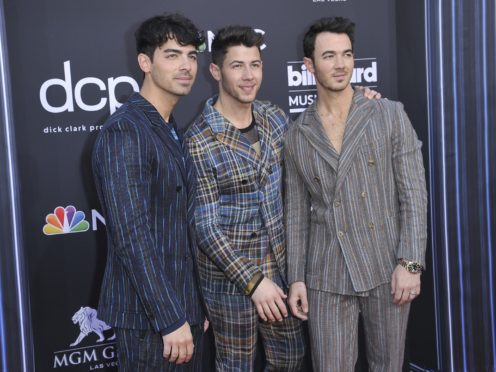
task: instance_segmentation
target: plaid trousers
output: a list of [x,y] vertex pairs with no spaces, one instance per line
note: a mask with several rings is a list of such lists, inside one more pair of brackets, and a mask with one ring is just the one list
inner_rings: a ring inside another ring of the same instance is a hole
[[[216,350],[216,371],[235,372],[233,371],[246,372],[253,371],[258,337],[261,336],[266,358],[266,371],[279,371],[283,372],[300,371],[302,367],[305,350],[305,342],[301,321],[290,315],[281,322],[265,322],[260,319],[254,304],[248,296],[240,294],[236,295],[208,291],[204,291],[204,295],[214,333]],[[258,266],[262,268],[267,277],[284,289],[278,270],[274,266],[274,255],[270,254],[261,262],[256,262]]]

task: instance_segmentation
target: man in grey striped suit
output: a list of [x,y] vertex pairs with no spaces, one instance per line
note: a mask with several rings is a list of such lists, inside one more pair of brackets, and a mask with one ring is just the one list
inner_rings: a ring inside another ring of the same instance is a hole
[[421,145],[400,103],[386,100],[368,100],[350,85],[354,65],[353,48],[354,25],[350,20],[337,17],[321,19],[311,26],[304,36],[304,63],[316,78],[318,100],[299,117],[286,135],[284,152],[285,168],[288,279],[290,283],[289,305],[294,315],[309,322],[313,364],[316,371],[353,372],[357,357],[357,328],[359,312],[364,321],[369,369],[373,371],[399,372],[402,368],[406,329],[410,304],[420,293],[420,274],[424,266],[427,200]]

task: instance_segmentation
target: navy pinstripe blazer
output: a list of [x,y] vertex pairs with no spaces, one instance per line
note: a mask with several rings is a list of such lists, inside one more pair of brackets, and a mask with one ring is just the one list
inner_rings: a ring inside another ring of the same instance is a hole
[[93,154],[93,171],[98,194],[106,221],[108,241],[108,253],[105,273],[102,285],[98,312],[100,318],[115,327],[138,329],[153,328],[157,331],[171,332],[181,326],[186,320],[191,324],[199,324],[203,319],[195,262],[196,251],[193,226],[194,220],[195,178],[194,167],[182,139],[176,140],[164,120],[150,103],[136,93],[114,114],[106,122],[95,143]]
[[403,258],[424,264],[427,234],[427,198],[425,176],[421,151],[421,143],[400,103],[387,100],[367,100],[361,92],[356,91],[347,121],[341,155],[336,153],[326,135],[317,112],[315,103],[299,116],[285,138],[284,156],[285,162],[285,210],[287,242],[288,278],[290,282],[305,281],[309,288],[343,294],[353,294],[370,290],[389,281],[399,258]]

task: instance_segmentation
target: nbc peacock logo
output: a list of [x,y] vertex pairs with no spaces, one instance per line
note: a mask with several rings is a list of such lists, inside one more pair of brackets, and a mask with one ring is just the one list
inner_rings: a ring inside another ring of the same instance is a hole
[[77,211],[75,207],[71,205],[64,208],[60,206],[55,208],[54,212],[47,215],[46,220],[47,224],[43,228],[43,233],[46,235],[56,235],[89,231],[89,223],[85,219],[85,213],[81,211]]

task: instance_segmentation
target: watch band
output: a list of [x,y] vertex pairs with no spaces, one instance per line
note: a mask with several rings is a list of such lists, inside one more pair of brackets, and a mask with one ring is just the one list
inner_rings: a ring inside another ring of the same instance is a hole
[[420,273],[424,270],[423,266],[419,263],[414,261],[409,261],[402,258],[401,257],[398,261],[398,263],[408,271],[408,272],[416,274],[416,273]]

